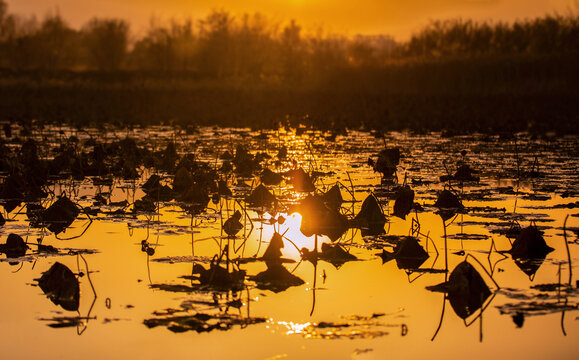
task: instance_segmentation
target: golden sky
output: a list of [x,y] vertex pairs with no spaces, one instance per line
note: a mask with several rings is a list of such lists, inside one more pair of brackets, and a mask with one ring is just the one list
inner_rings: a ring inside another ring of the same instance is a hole
[[129,20],[136,32],[145,28],[152,15],[165,19],[191,17],[195,19],[201,18],[213,9],[224,9],[236,14],[259,12],[276,21],[283,22],[295,19],[306,29],[312,30],[321,26],[329,32],[344,33],[352,35],[357,33],[370,34],[381,33],[390,34],[399,39],[406,39],[430,20],[461,17],[479,20],[509,21],[540,16],[546,13],[568,14],[571,10],[575,14],[579,12],[579,0],[364,0],[350,1],[328,0],[145,0],[5,0],[9,6],[10,12],[25,15],[35,14],[40,17],[57,9],[73,27],[79,27],[93,16],[106,17],[120,17]]

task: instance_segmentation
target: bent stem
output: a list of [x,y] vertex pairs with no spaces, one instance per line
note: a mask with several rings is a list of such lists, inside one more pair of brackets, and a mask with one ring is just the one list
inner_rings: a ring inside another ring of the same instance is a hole
[[[571,287],[572,281],[572,266],[570,252],[567,240],[566,231],[566,224],[569,216],[568,214],[565,218],[563,226],[563,230],[564,238],[566,249],[568,259],[569,273],[569,278],[568,282],[569,287]],[[561,322],[561,327],[563,335],[566,336],[566,331],[564,325],[565,310],[562,311]],[[569,298],[565,297],[565,304],[563,308],[564,309],[566,309],[568,304],[568,299]]]
[[571,286],[572,280],[572,265],[569,247],[568,245],[566,233],[566,224],[569,216],[568,214],[565,218],[564,222],[563,227],[564,240],[567,254],[569,270],[569,281],[568,279],[569,286]]
[[[448,282],[448,258],[447,243],[446,224],[444,220],[445,219],[442,219],[444,231],[444,238],[445,260],[445,283]],[[444,293],[443,296],[443,306],[442,308],[440,320],[437,328],[432,338],[431,339],[433,342],[441,328],[445,311],[446,299],[446,293]]]
[[314,263],[314,277],[312,290],[313,296],[312,306],[309,316],[310,314],[310,318],[313,314],[315,309],[316,299],[316,290],[317,270],[317,249],[316,251],[316,260]]

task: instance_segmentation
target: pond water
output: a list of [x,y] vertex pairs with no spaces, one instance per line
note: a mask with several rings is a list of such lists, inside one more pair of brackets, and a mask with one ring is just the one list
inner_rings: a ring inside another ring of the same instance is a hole
[[[576,358],[579,330],[578,249],[578,138],[572,137],[534,139],[524,134],[498,137],[481,135],[446,137],[439,134],[386,133],[382,136],[359,131],[337,134],[300,129],[254,132],[244,129],[201,128],[189,133],[165,127],[127,130],[48,128],[31,133],[13,125],[11,138],[3,137],[2,190],[5,224],[1,227],[0,298],[3,355],[13,358],[108,359],[142,358],[337,359],[425,358]],[[275,173],[265,181],[269,194],[251,197],[266,167]],[[343,202],[320,196],[336,184]],[[10,234],[19,235],[27,244],[7,241]],[[16,196],[11,194],[12,182],[24,189]]]

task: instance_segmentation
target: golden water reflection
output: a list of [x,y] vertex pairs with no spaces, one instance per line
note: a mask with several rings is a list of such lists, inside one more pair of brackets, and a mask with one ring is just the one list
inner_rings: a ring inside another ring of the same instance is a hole
[[[543,167],[553,166],[552,174],[529,184],[513,186],[513,177],[497,181],[516,166],[513,158],[491,149],[501,142],[487,144],[471,138],[448,140],[436,135],[388,134],[389,144],[400,146],[404,155],[398,177],[403,181],[403,169],[424,210],[411,213],[404,219],[391,216],[394,201],[386,194],[393,186],[380,184],[380,176],[367,166],[367,158],[381,151],[384,143],[358,131],[333,143],[325,141],[322,133],[307,133],[299,136],[293,130],[279,136],[297,163],[325,173],[317,185],[325,190],[338,181],[355,191],[342,191],[347,216],[359,213],[363,200],[372,192],[380,199],[387,218],[384,234],[363,236],[361,230],[350,227],[338,241],[356,260],[335,264],[331,262],[302,260],[301,248],[314,249],[315,238],[302,235],[300,213],[278,213],[286,220],[273,226],[271,214],[250,209],[242,218],[243,229],[234,238],[223,235],[221,223],[242,207],[237,201],[222,199],[201,215],[191,215],[169,202],[155,215],[116,216],[116,206],[109,206],[107,215],[99,214],[81,238],[62,242],[45,233],[42,243],[60,248],[59,254],[30,254],[18,260],[19,264],[11,267],[4,257],[0,263],[0,285],[7,295],[0,298],[5,353],[38,357],[56,353],[63,358],[83,357],[102,358],[189,356],[193,348],[197,357],[268,358],[282,353],[291,358],[350,357],[356,354],[413,358],[445,354],[452,348],[454,357],[488,358],[500,350],[501,356],[540,358],[547,356],[569,358],[576,348],[573,340],[579,330],[575,319],[578,300],[576,284],[566,286],[569,270],[562,228],[565,217],[570,214],[566,228],[577,229],[577,210],[559,206],[576,202],[576,195],[566,196],[563,191],[576,189],[577,181],[554,164],[564,163],[570,169],[578,162],[566,148],[577,141],[562,139],[558,145],[538,143],[553,161]],[[485,193],[463,202],[472,210],[444,223],[431,206],[442,185],[436,180],[445,160],[459,156],[452,149],[470,148],[472,161],[482,172],[482,182],[463,189],[464,195]],[[436,292],[425,289],[443,283],[466,258],[489,286],[495,281],[483,310],[470,308],[466,324],[447,300],[448,290]],[[529,277],[505,251],[510,249],[512,240],[495,230],[504,230],[513,218],[526,228],[532,219],[544,231],[546,243],[554,249]],[[48,300],[35,281],[57,261],[78,275],[80,294],[78,311],[67,311]],[[248,275],[240,289],[226,291],[200,286],[194,265],[210,268],[211,259],[228,247],[232,270],[238,267]],[[284,235],[281,267],[304,284],[274,288],[260,287],[254,277],[271,269],[266,261],[255,261],[264,254],[275,232]],[[419,267],[405,267],[398,261],[383,261],[380,257],[383,247],[391,253],[400,237],[414,234],[429,256]],[[150,173],[135,183],[121,182],[109,188],[112,202],[142,198],[140,186]],[[31,241],[42,234],[28,227],[24,212],[13,216],[2,229],[3,238],[14,231]],[[292,204],[306,196],[294,193],[289,185],[271,186],[272,193]],[[79,186],[74,197],[84,206],[89,204],[96,188],[86,181]],[[231,147],[207,128],[200,136],[221,150]],[[577,235],[567,231],[574,273],[576,271]],[[79,234],[87,223],[83,215],[63,235]],[[274,156],[277,146],[253,140],[252,146]],[[64,182],[55,186],[55,192],[71,194],[72,184]],[[25,347],[22,334],[33,334],[37,347]],[[318,250],[332,242],[325,236],[318,236]],[[205,153],[206,160],[215,161],[212,152]],[[244,191],[241,183],[231,187],[236,191]],[[159,137],[170,136],[170,132],[158,131]],[[251,187],[251,179],[240,180]],[[235,266],[234,259],[245,259]],[[548,194],[548,200],[536,200]]]

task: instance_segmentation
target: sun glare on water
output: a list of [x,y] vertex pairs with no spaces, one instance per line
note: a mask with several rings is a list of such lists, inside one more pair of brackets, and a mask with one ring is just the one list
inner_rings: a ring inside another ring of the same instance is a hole
[[[303,234],[300,229],[302,220],[302,214],[295,212],[288,215],[284,213],[279,214],[277,218],[284,217],[283,223],[276,228],[276,231],[283,235],[284,241],[284,247],[283,251],[284,257],[295,259],[299,259],[302,258],[298,249],[306,248],[311,251],[314,249],[315,238],[314,236],[308,237]],[[327,241],[327,237],[323,236],[318,236],[318,250],[323,242]],[[264,232],[264,239],[268,239],[267,238]]]

